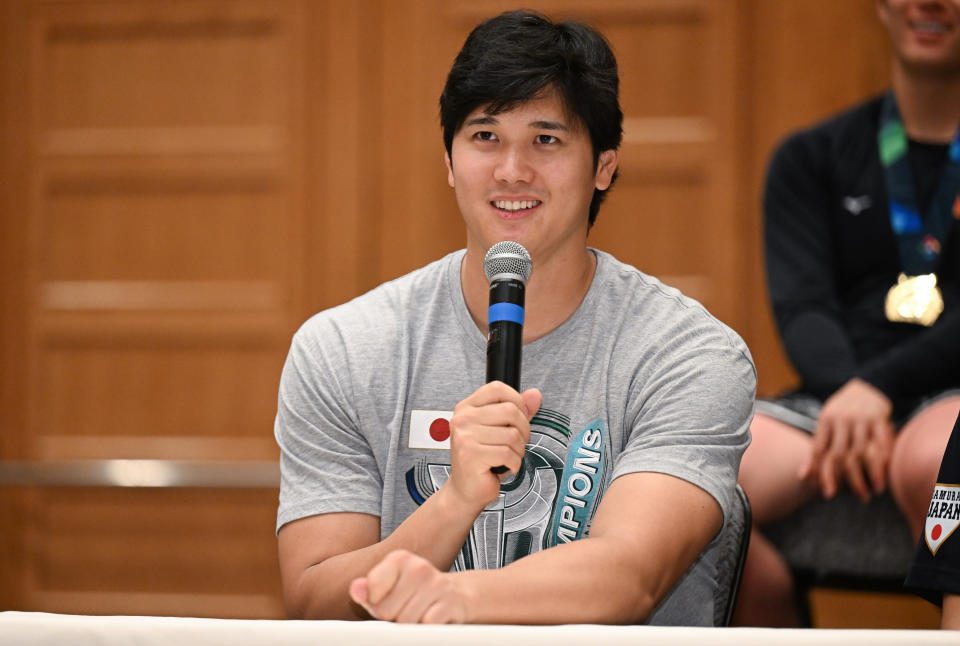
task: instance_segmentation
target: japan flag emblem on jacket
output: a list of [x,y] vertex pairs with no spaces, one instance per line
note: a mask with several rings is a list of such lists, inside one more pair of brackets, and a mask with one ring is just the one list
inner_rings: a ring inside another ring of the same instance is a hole
[[938,483],[934,490],[929,507],[925,525],[924,537],[929,550],[935,556],[941,545],[953,534],[960,522],[960,485],[947,485]]

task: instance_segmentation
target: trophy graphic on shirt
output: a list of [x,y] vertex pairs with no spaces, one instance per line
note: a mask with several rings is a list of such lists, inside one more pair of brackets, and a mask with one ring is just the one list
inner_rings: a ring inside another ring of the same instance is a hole
[[[541,409],[531,421],[531,434],[520,470],[502,482],[499,496],[479,514],[453,566],[454,570],[499,568],[533,552],[581,537],[588,532],[591,519],[609,474],[606,444],[607,438],[602,421],[596,420],[575,436],[571,437],[569,417],[548,409]],[[451,466],[423,460],[405,474],[408,493],[419,504],[443,485],[450,476]]]

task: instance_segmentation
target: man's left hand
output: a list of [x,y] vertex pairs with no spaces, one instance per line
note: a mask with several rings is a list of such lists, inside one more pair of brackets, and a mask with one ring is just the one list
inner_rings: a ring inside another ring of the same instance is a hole
[[374,619],[404,623],[463,623],[467,621],[465,595],[452,574],[440,571],[424,558],[405,550],[397,550],[390,553],[365,576],[352,581],[349,590],[352,600],[363,607]]

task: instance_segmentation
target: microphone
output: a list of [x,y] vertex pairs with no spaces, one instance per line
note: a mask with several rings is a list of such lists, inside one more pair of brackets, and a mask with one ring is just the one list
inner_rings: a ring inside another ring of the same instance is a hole
[[[521,244],[513,241],[502,241],[493,245],[485,255],[484,264],[485,275],[490,282],[489,298],[486,382],[499,380],[519,391],[520,383],[523,323],[524,319],[525,284],[532,270],[532,263],[529,253]],[[505,473],[507,468],[503,465],[490,469],[497,474]]]

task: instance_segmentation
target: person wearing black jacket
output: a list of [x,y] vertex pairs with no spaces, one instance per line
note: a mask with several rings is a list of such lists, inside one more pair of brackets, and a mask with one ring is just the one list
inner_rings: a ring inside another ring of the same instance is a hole
[[943,607],[941,627],[945,629],[960,630],[960,532],[956,531],[960,525],[960,418],[959,416],[947,445],[926,514],[923,535],[919,541],[914,559],[909,570],[905,585],[930,601]]
[[[759,403],[752,427],[753,441],[741,464],[740,481],[750,498],[758,527],[789,514],[818,493],[829,499],[844,485],[865,501],[889,488],[916,536],[920,535],[939,462],[952,423],[960,409],[960,228],[954,222],[960,215],[960,0],[877,0],[878,14],[890,34],[895,54],[890,91],[786,139],[770,162],[764,200],[766,258],[770,296],[781,340],[802,381],[797,391],[773,401]],[[794,625],[797,621],[789,569],[773,545],[757,530],[753,532],[735,622],[751,625]]]

